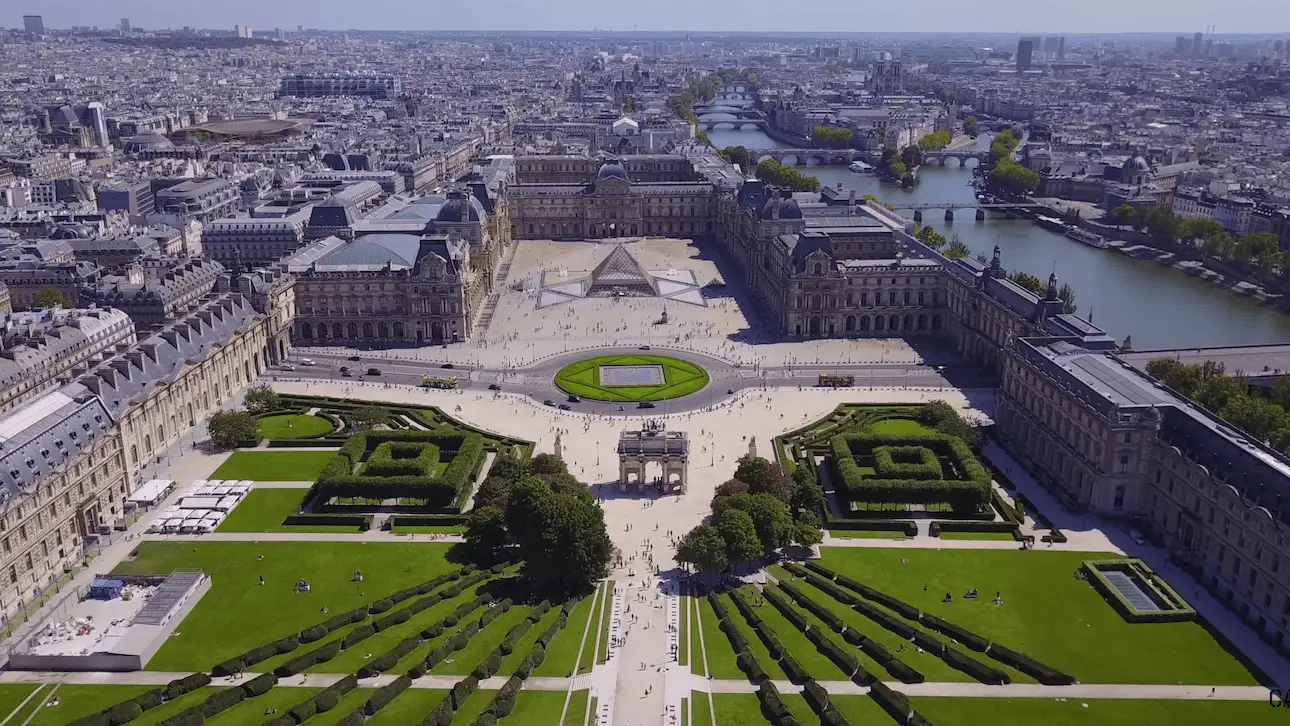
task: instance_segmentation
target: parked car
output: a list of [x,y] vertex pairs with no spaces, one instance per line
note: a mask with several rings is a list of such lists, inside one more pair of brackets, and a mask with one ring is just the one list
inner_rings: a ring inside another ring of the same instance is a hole
[[496,383],[488,384],[488,389],[494,391],[500,391],[501,389],[500,385]]
[[377,376],[382,374],[381,369],[373,367],[367,369],[366,374],[372,376]]
[[443,363],[441,366],[442,369],[454,369],[455,367],[456,366],[452,363]]
[[285,363],[279,366],[281,370],[288,371],[292,371],[296,370],[295,366],[289,363]]
[[656,407],[654,403],[646,401],[638,402],[638,409],[653,409]]
[[550,399],[545,399],[543,403],[548,406],[553,406],[556,404]]
[[316,365],[315,361],[311,359],[305,358],[300,361],[300,365],[312,367]]
[[649,345],[642,345],[637,349],[642,350],[651,350],[651,346]]
[[361,356],[357,355],[353,355],[348,357],[348,360],[356,362],[361,361]]

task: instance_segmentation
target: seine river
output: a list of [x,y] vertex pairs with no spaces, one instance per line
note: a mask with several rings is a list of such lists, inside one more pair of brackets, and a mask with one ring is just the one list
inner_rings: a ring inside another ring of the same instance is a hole
[[[981,222],[974,221],[973,210],[959,210],[956,221],[946,224],[941,210],[924,211],[924,222],[950,237],[957,235],[974,253],[990,254],[995,245],[1001,248],[1002,263],[1009,270],[1024,270],[1045,280],[1051,271],[1074,288],[1079,312],[1121,341],[1129,334],[1137,350],[1290,342],[1290,316],[1151,262],[1136,261],[1116,252],[1091,248],[1025,221],[993,217]],[[819,178],[823,185],[856,189],[857,198],[870,193],[889,203],[931,203],[973,200],[972,170],[952,165],[947,167],[923,166],[919,172],[919,182],[912,190],[884,183],[872,175],[855,174],[842,166],[808,166],[799,169]],[[751,148],[784,148],[761,131],[716,130],[708,133],[716,147],[739,145]],[[977,144],[989,144],[984,134]]]

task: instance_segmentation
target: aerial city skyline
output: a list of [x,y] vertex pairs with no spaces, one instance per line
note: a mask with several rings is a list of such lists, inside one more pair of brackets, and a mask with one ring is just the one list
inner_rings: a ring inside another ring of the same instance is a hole
[[1279,725],[1290,681],[1290,36],[1280,7],[1120,4],[794,6],[757,0],[731,5],[280,3],[93,3],[64,0],[11,9],[0,30],[0,722],[39,726],[509,726],[1031,726]]

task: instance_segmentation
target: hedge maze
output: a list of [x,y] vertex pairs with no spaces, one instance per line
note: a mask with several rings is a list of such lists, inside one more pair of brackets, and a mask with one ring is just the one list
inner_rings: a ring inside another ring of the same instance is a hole
[[903,435],[861,433],[835,436],[830,445],[831,460],[839,483],[839,495],[854,503],[948,504],[955,512],[973,514],[987,507],[990,500],[991,480],[989,474],[961,439],[939,434]]
[[[359,679],[403,670],[392,682],[371,692],[367,700],[335,723],[355,726],[389,705],[413,683],[438,665],[466,651],[482,634],[489,638],[490,649],[452,689],[450,693],[415,726],[449,726],[464,703],[477,691],[479,682],[507,669],[511,679],[497,692],[473,723],[490,726],[510,713],[524,681],[543,662],[546,648],[566,624],[576,601],[570,601],[557,608],[545,600],[532,606],[519,604],[529,597],[528,587],[515,578],[504,577],[505,564],[486,571],[469,566],[375,600],[366,606],[332,616],[314,625],[214,666],[210,672],[185,677],[73,722],[73,726],[123,726],[140,717],[146,711],[211,684],[212,678],[244,673],[290,655],[269,672],[262,672],[236,687],[212,691],[205,700],[160,722],[157,726],[196,726],[246,700],[268,693],[280,680],[326,663],[382,632],[397,632],[404,636],[391,648],[367,660],[359,670],[264,722],[268,726],[296,726],[337,707],[344,695],[357,688]],[[418,614],[442,604],[456,606],[427,627],[411,622]],[[523,608],[524,618],[503,632],[498,624],[504,614]],[[424,655],[410,656],[428,646]]]

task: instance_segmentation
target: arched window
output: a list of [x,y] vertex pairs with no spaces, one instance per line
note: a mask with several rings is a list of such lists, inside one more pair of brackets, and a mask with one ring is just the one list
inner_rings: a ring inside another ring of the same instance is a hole
[[814,266],[814,273],[817,277],[822,274],[822,265],[817,262]]
[[373,327],[371,321],[363,322],[362,329],[364,338],[369,338],[373,337]]
[[348,325],[348,337],[351,339],[358,339],[358,327],[356,323],[350,322]]
[[377,327],[378,331],[379,338],[385,338],[389,337],[389,325],[384,321],[379,322]]
[[402,338],[404,334],[402,322],[396,321],[393,324],[393,330],[395,338]]
[[332,326],[332,337],[338,339],[343,339],[342,325],[339,323],[334,323]]
[[313,329],[311,324],[307,323],[302,323],[301,329],[302,337],[306,340],[312,340],[313,334]]

